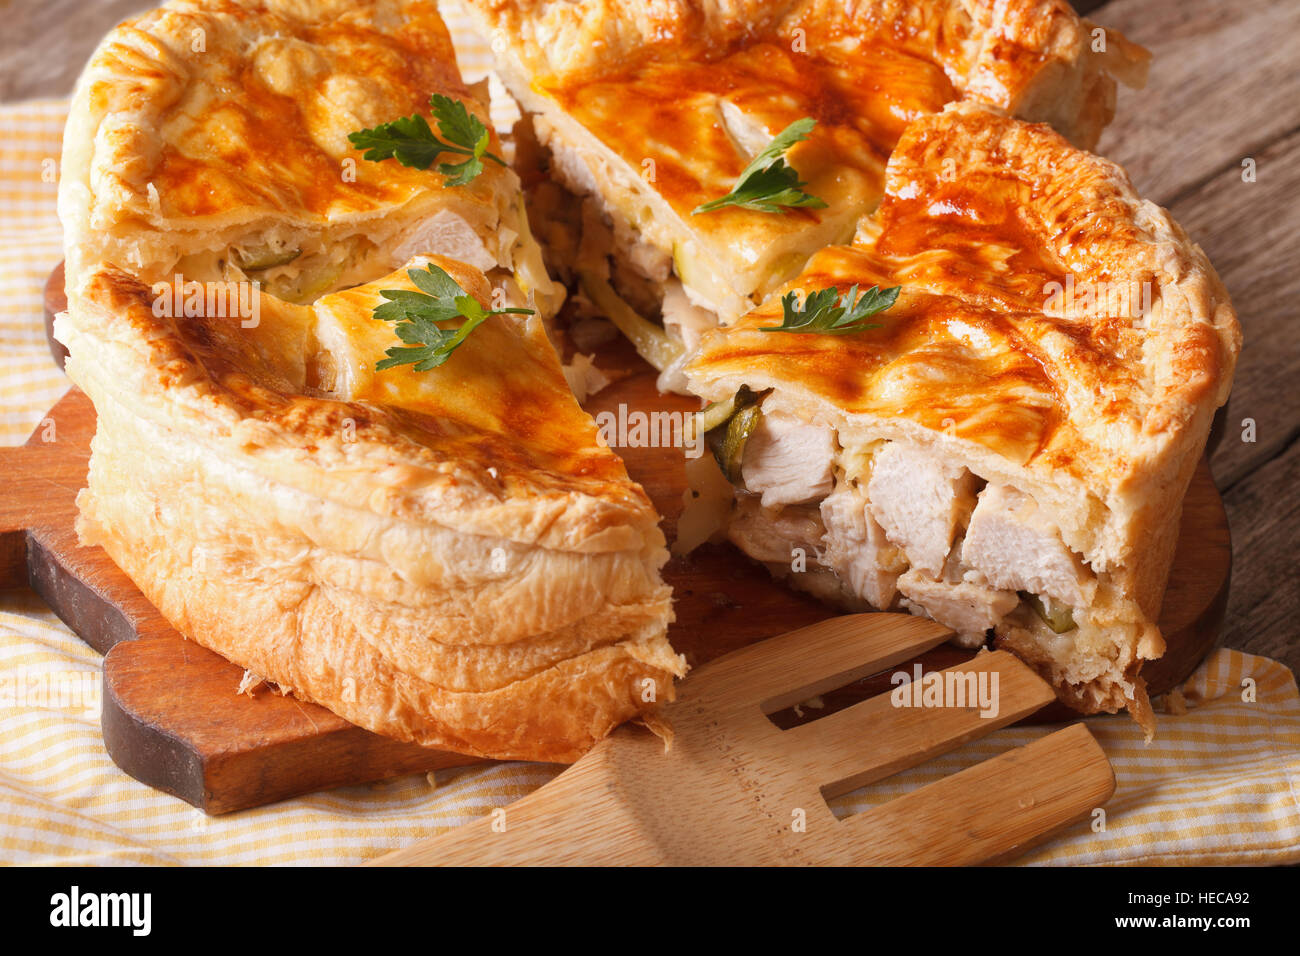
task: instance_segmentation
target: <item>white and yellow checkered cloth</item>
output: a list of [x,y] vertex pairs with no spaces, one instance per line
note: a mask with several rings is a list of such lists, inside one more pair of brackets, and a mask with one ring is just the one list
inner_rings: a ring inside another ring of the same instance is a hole
[[[150,864],[341,864],[358,862],[471,820],[524,795],[554,777],[557,768],[530,764],[497,764],[399,779],[379,784],[344,788],[215,819],[118,771],[104,750],[98,719],[100,659],[29,593],[0,594],[0,861],[9,863]],[[1181,716],[1161,715],[1158,739],[1149,747],[1127,717],[1087,720],[1114,765],[1119,785],[1102,818],[1086,820],[1023,859],[1032,864],[1181,864],[1283,863],[1300,861],[1300,697],[1291,671],[1276,662],[1231,651],[1217,651],[1182,690],[1189,709]],[[42,284],[60,257],[60,230],[55,214],[55,175],[66,103],[32,102],[0,107],[0,444],[22,443],[68,385],[48,354],[42,323]],[[832,801],[838,815],[861,810],[1042,735],[1050,728],[1009,728],[869,789]],[[487,51],[472,41],[460,45],[461,64],[468,76],[482,75]]]

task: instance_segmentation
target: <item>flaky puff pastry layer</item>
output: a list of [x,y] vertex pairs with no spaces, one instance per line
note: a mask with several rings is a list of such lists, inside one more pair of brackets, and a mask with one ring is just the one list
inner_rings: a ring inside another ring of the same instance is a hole
[[[373,366],[396,341],[391,325],[370,316],[381,289],[414,288],[404,271],[302,308],[262,296],[257,322],[206,314],[174,319],[166,314],[173,295],[104,265],[88,273],[83,293],[55,323],[69,351],[68,374],[93,399],[98,417],[87,488],[79,497],[81,539],[103,547],[180,632],[285,689],[372,731],[426,745],[494,758],[571,761],[624,720],[652,717],[686,667],[665,639],[672,601],[657,572],[668,556],[652,505],[573,399],[539,318],[490,317],[440,368],[419,374],[406,366],[377,373]],[[450,259],[416,259],[412,269],[433,261],[485,305],[490,295],[483,274]]]
[[[1063,699],[1084,711],[1112,710],[1140,700],[1139,667],[1165,649],[1156,621],[1177,540],[1182,500],[1206,440],[1214,411],[1226,401],[1242,339],[1226,289],[1203,253],[1163,209],[1140,198],[1120,166],[1072,146],[1045,125],[1023,123],[985,106],[963,103],[909,125],[889,163],[886,194],[876,214],[865,221],[853,245],[825,249],[788,286],[732,326],[707,333],[687,374],[694,389],[709,400],[730,397],[740,385],[774,390],[764,407],[834,426],[845,449],[884,439],[911,442],[986,479],[1032,494],[1070,549],[1082,556],[1102,584],[1075,634],[1060,639],[1008,625],[999,638],[1050,676]],[[902,286],[897,304],[871,319],[879,327],[849,336],[773,334],[758,329],[781,325],[783,293]]]

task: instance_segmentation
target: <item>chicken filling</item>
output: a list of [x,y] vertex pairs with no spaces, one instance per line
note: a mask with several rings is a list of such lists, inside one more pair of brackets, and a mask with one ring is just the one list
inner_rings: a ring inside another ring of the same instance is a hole
[[610,163],[594,152],[571,144],[544,116],[536,115],[516,129],[516,136],[524,141],[523,161],[537,166],[537,175],[525,177],[530,219],[536,223],[550,272],[576,285],[598,315],[609,319],[661,375],[659,389],[688,394],[681,368],[703,332],[718,325],[720,313],[740,313],[755,304],[722,283],[719,270],[703,264],[703,255],[692,240],[675,235],[663,225],[665,217],[654,214],[652,197],[641,178]]
[[986,482],[962,465],[946,461],[929,450],[900,441],[879,440],[850,453],[841,448],[833,428],[766,409],[760,398],[742,389],[726,422],[713,423],[708,409],[700,416],[723,472],[735,484],[737,500],[726,533],[742,549],[775,570],[784,564],[797,571],[800,555],[807,555],[809,576],[781,573],[793,583],[849,607],[902,608],[952,627],[961,646],[979,647],[1005,622],[1062,638],[1075,628],[1074,611],[1090,604],[1098,586],[1094,572],[1063,542],[1059,530],[1031,496],[1009,485]]
[[323,295],[373,281],[420,255],[441,255],[469,264],[484,273],[506,307],[532,307],[549,316],[557,310],[564,294],[546,273],[540,248],[532,235],[521,199],[485,234],[457,213],[443,209],[377,241],[368,235],[301,230],[288,230],[246,237],[238,242],[186,255],[162,273],[169,278],[175,272],[192,281],[256,281],[263,292],[290,303],[310,304]]

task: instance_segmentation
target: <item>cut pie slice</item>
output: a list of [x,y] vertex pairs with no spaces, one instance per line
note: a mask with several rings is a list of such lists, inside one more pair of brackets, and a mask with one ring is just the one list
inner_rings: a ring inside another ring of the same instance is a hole
[[[664,636],[672,615],[670,591],[658,574],[667,556],[655,509],[572,397],[539,316],[488,315],[439,366],[423,372],[408,365],[375,370],[390,349],[406,349],[373,308],[416,288],[402,271],[303,308],[263,294],[237,310],[217,286],[149,286],[109,265],[85,272],[82,294],[56,322],[56,334],[69,350],[67,373],[93,400],[98,418],[87,487],[78,498],[82,542],[101,546],[180,632],[286,690],[379,734],[486,757],[571,761],[623,720],[650,720],[685,667]],[[407,264],[415,272],[433,264],[485,308],[491,293],[483,273],[450,259],[430,258]]]
[[[1138,198],[1121,167],[1071,146],[1045,125],[1023,123],[968,102],[911,124],[890,160],[885,198],[851,245],[823,250],[788,287],[730,327],[709,331],[687,373],[699,395],[731,403],[709,410],[705,422],[737,491],[728,534],[739,546],[797,585],[848,606],[904,607],[950,625],[966,645],[982,645],[990,635],[1040,670],[1067,703],[1086,713],[1129,707],[1150,726],[1139,666],[1164,650],[1156,621],[1177,537],[1182,500],[1217,408],[1227,399],[1241,334],[1225,289],[1203,254],[1161,208]],[[795,547],[808,555],[808,572],[791,571]],[[882,291],[900,287],[894,305]]]
[[[561,273],[571,264],[586,294],[661,368],[695,344],[702,330],[746,311],[798,272],[815,250],[852,239],[857,222],[880,198],[886,161],[906,123],[965,95],[1031,118],[1049,121],[1078,143],[1091,146],[1113,113],[1115,77],[1140,86],[1148,56],[1121,36],[1080,20],[1063,0],[925,0],[913,3],[798,0],[728,3],[682,0],[650,4],[587,0],[571,3],[464,0],[469,13],[496,50],[500,75],[532,119],[537,138],[549,151],[549,175],[588,202],[582,207],[543,182],[533,192],[535,219]],[[700,209],[730,193],[754,162],[768,170],[747,181],[749,204]],[[660,313],[671,343],[659,342],[638,316]],[[755,207],[788,189],[774,209]],[[663,385],[680,385],[680,377],[670,373]]]
[[[466,157],[444,152],[425,169],[404,166],[396,160],[366,161],[348,135],[417,114],[429,120],[433,96],[449,97],[452,110],[466,110],[466,121],[489,125],[486,105],[461,79],[448,33],[431,0],[233,0],[221,3],[176,0],[111,30],[92,57],[74,95],[65,137],[58,211],[64,225],[69,290],[75,296],[83,270],[105,261],[147,280],[257,280],[266,292],[303,304],[325,293],[383,276],[416,254],[445,254],[482,270],[507,299],[549,314],[557,309],[564,290],[549,279],[529,229],[516,173],[487,157],[473,181],[454,186],[438,166]],[[501,142],[485,128],[493,156],[501,154]]]

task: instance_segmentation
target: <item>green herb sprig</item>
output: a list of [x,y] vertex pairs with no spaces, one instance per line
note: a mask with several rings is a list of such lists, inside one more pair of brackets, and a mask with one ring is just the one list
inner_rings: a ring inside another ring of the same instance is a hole
[[710,212],[728,206],[732,206],[767,213],[784,214],[787,209],[796,207],[825,208],[826,202],[801,190],[807,184],[800,179],[798,173],[785,162],[784,155],[793,145],[806,139],[816,124],[814,119],[805,117],[790,124],[765,147],[741,173],[735,185],[728,194],[700,205],[693,210],[693,215]]
[[459,163],[441,163],[437,170],[448,178],[446,186],[460,186],[469,183],[484,170],[484,157],[505,167],[506,162],[488,150],[490,135],[488,128],[459,101],[440,94],[433,94],[430,103],[441,139],[432,130],[423,115],[417,114],[349,134],[349,141],[357,150],[365,150],[363,158],[370,161],[381,161],[393,158],[406,167],[428,169],[441,154],[450,153],[468,157]]
[[[381,295],[388,301],[374,308],[373,317],[380,320],[396,322],[395,333],[406,345],[386,349],[387,358],[379,361],[375,369],[382,370],[413,363],[415,371],[427,371],[445,363],[453,352],[490,316],[504,314],[533,314],[533,310],[522,308],[485,310],[473,296],[465,292],[446,271],[430,263],[425,270],[410,269],[407,274],[419,290],[381,290]],[[459,328],[443,329],[437,323],[464,318]]]
[[773,332],[843,335],[880,327],[878,323],[869,323],[864,320],[893,306],[902,288],[894,287],[883,290],[874,285],[858,296],[859,286],[855,284],[842,296],[836,288],[825,288],[807,295],[800,305],[797,292],[789,292],[782,298],[783,320],[780,326],[759,327],[758,331]]

